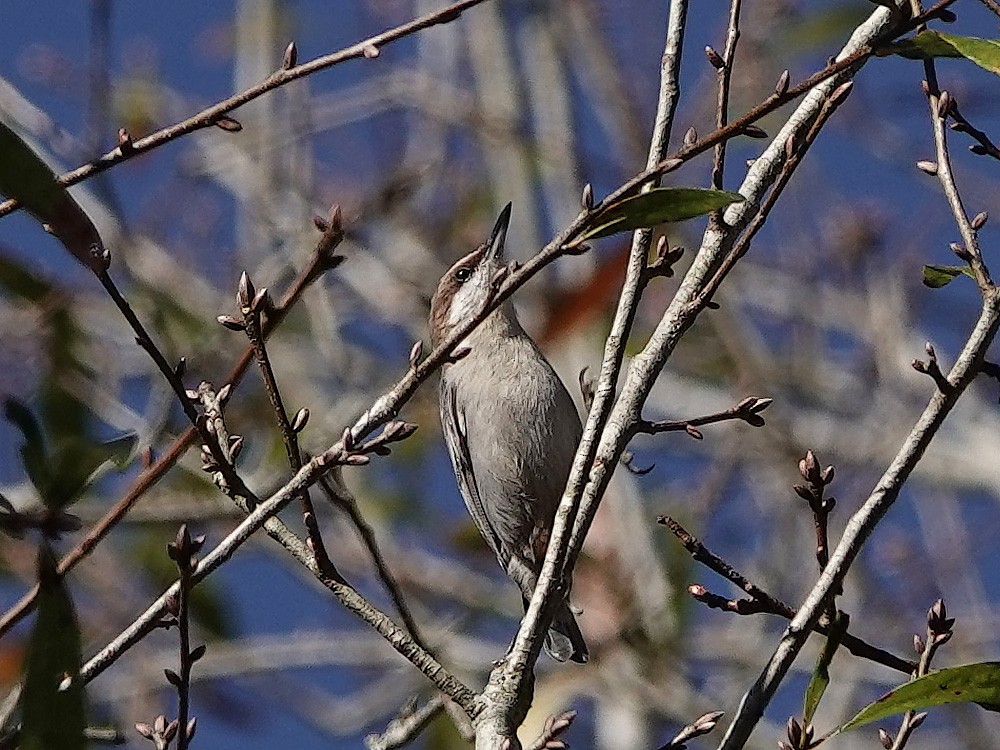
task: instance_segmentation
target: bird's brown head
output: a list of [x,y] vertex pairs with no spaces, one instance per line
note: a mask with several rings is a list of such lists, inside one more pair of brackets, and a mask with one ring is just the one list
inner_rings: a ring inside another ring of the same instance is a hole
[[491,282],[495,273],[504,266],[503,252],[511,211],[509,202],[499,216],[489,240],[454,264],[442,278],[432,299],[430,317],[430,328],[432,347],[436,347],[445,340],[454,328],[480,310],[490,293]]

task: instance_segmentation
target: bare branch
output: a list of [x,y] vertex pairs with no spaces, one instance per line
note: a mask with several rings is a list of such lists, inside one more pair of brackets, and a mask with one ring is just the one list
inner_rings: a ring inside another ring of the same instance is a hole
[[[120,132],[120,145],[97,159],[59,176],[57,180],[61,185],[71,186],[102,172],[128,159],[151,150],[195,131],[216,126],[229,130],[238,130],[238,123],[227,113],[283,85],[349,60],[374,57],[370,52],[432,26],[453,21],[465,10],[481,3],[486,0],[461,0],[450,5],[333,53],[322,56],[294,67],[281,67],[260,83],[213,105],[190,117],[135,141]],[[10,199],[0,203],[0,218],[20,208],[20,201]]]

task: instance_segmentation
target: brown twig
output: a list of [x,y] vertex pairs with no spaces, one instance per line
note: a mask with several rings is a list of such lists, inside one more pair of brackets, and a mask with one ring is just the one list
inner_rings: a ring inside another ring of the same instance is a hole
[[344,512],[355,529],[375,567],[377,576],[382,582],[407,630],[416,643],[431,652],[431,650],[424,639],[408,605],[403,595],[401,587],[389,568],[380,550],[372,528],[361,514],[355,498],[344,483],[340,468],[336,468],[332,473],[321,478],[319,485],[331,503]]
[[[294,427],[285,408],[266,346],[263,330],[263,316],[273,304],[266,288],[257,291],[245,270],[238,284],[237,300],[242,316],[244,330],[254,351],[266,392],[279,428],[289,465],[294,473],[302,468],[302,457],[298,443],[297,432],[304,427],[308,418],[308,411],[304,410],[296,413],[296,427]],[[329,557],[321,534],[313,505],[307,488],[300,498],[308,545],[316,557],[317,565],[327,577],[337,576],[336,570]],[[342,235],[339,210],[323,235],[332,230]]]
[[179,583],[175,606],[170,612],[176,619],[179,635],[180,663],[180,673],[174,673],[170,670],[165,670],[168,681],[176,688],[178,697],[177,736],[177,750],[186,750],[195,732],[196,726],[196,718],[188,719],[189,709],[191,673],[192,667],[205,653],[205,646],[190,649],[190,613],[189,600],[191,588],[191,574],[195,556],[204,544],[204,536],[191,537],[186,524],[182,524],[177,533],[175,540],[168,545],[168,553],[176,564],[179,572]]
[[406,706],[399,714],[391,720],[384,731],[380,734],[372,734],[365,737],[364,742],[367,750],[394,750],[405,746],[415,739],[444,708],[444,698],[440,695],[435,695],[422,706],[418,707],[414,704]]
[[[668,516],[660,516],[657,521],[668,528],[678,539],[694,560],[726,579],[748,594],[752,599],[733,602],[722,597],[714,598],[703,586],[698,592],[690,592],[701,600],[703,596],[711,601],[710,606],[739,614],[755,614],[759,612],[777,615],[790,620],[797,614],[795,609],[755,584],[717,555],[712,552],[675,520]],[[842,645],[855,655],[908,674],[917,666],[846,632],[842,640]],[[813,628],[816,633],[830,635],[830,622],[821,619]]]
[[[717,86],[716,129],[724,127],[728,120],[729,97],[736,50],[740,35],[739,25],[741,9],[741,0],[731,0],[725,47],[721,59],[722,65],[717,68]],[[714,147],[711,181],[711,186],[719,190],[723,189],[726,147],[727,143],[723,142]],[[711,220],[717,222],[721,217],[720,212],[713,212]]]
[[956,132],[966,133],[978,143],[969,147],[970,151],[979,155],[987,155],[1000,161],[1000,149],[996,146],[985,132],[977,128],[962,115],[956,102],[952,99],[951,108],[949,113],[953,121],[948,127]]
[[[200,433],[192,425],[174,440],[159,459],[143,470],[126,492],[87,533],[76,546],[60,560],[57,570],[58,576],[64,576],[93,551],[96,547],[125,516],[140,498],[172,468]],[[325,232],[305,269],[300,272],[283,298],[275,307],[265,323],[264,336],[268,336],[282,323],[288,312],[301,298],[306,289],[327,271],[335,268],[345,259],[333,253],[344,235]],[[33,611],[38,593],[37,584],[0,617],[0,637]],[[224,384],[236,388],[254,358],[253,347],[248,346],[224,379]]]
[[829,562],[829,544],[828,523],[830,514],[836,506],[835,498],[825,496],[826,487],[833,481],[835,470],[832,465],[822,469],[815,455],[810,449],[799,463],[800,474],[806,482],[806,485],[794,485],[793,489],[797,495],[807,502],[812,513],[816,538],[816,557],[821,573]]
[[[59,176],[56,181],[63,186],[73,185],[102,172],[128,159],[151,150],[195,131],[217,126],[233,130],[235,121],[227,117],[228,113],[268,92],[313,73],[352,59],[371,59],[378,56],[380,48],[432,26],[451,22],[459,17],[463,11],[486,0],[461,0],[450,5],[333,53],[321,56],[303,64],[277,70],[260,83],[219,102],[186,119],[137,140],[127,139],[128,146],[119,146],[96,159]],[[10,199],[0,203],[0,218],[20,208],[20,201]]]
[[773,403],[772,399],[755,397],[751,396],[744,399],[738,404],[726,410],[712,414],[685,420],[640,421],[635,428],[636,433],[640,433],[653,435],[666,432],[683,431],[695,439],[703,439],[703,435],[697,427],[720,422],[734,420],[741,420],[755,427],[759,427],[765,424],[764,419],[759,415]]

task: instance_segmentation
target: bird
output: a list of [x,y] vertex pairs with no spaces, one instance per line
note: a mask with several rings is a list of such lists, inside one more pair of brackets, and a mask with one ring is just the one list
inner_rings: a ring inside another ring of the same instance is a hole
[[[582,432],[580,417],[571,396],[545,356],[521,326],[512,303],[508,298],[475,327],[454,350],[457,355],[443,366],[439,391],[440,420],[458,485],[474,523],[507,575],[519,586],[525,610],[538,581],[558,507]],[[458,326],[481,311],[491,295],[495,277],[506,265],[503,253],[512,210],[509,202],[500,214],[488,241],[455,263],[441,279],[432,300],[429,321],[432,344],[435,348]],[[588,662],[588,648],[567,600],[560,602],[544,641],[545,651],[556,661]]]

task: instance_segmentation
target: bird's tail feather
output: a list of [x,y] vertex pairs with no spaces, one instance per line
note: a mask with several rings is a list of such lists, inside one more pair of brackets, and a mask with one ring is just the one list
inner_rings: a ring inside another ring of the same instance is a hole
[[574,616],[567,604],[563,603],[557,611],[544,642],[544,650],[556,661],[563,662],[570,660],[579,663],[586,663],[590,657],[585,641]]

